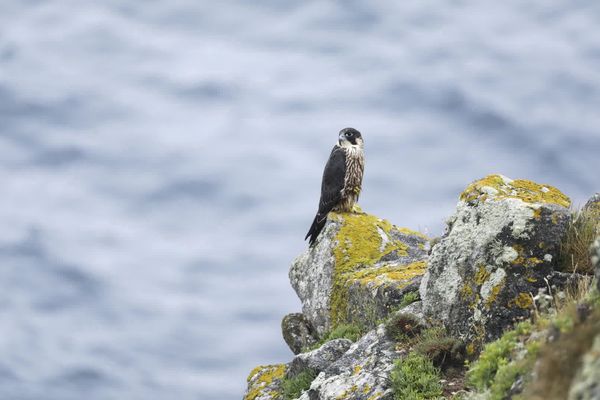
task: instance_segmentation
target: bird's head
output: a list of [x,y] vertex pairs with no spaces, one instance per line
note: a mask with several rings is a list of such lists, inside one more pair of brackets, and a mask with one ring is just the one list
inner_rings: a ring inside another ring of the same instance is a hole
[[361,133],[357,130],[353,128],[345,128],[340,131],[339,136],[339,145],[342,147],[347,147],[356,146],[363,147],[363,141]]

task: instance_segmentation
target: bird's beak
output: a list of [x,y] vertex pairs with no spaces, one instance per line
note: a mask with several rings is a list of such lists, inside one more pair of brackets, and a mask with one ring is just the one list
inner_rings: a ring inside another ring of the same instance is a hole
[[339,137],[338,143],[341,147],[343,140],[345,140],[345,139],[344,135],[340,133],[339,136]]

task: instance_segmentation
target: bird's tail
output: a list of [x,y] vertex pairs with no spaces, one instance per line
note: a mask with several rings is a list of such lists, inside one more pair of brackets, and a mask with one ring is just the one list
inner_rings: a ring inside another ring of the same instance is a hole
[[305,238],[306,241],[310,236],[309,245],[313,246],[318,236],[324,227],[327,220],[327,216],[322,216],[321,214],[317,213],[309,230]]

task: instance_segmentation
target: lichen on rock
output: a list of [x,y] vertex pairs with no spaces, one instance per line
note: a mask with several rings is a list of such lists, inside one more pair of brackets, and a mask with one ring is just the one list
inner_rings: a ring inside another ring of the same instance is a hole
[[591,197],[585,205],[583,209],[592,213],[600,218],[600,193],[596,193],[595,195]]
[[292,313],[294,314],[289,314],[284,317],[281,324],[282,330],[282,335],[286,343],[295,355],[301,353],[303,349],[310,347],[316,343],[318,343],[314,335],[312,326],[302,313]]
[[283,364],[274,365],[260,366],[252,370],[247,379],[248,387],[244,400],[278,400],[282,399],[282,382],[285,376],[287,367]]
[[545,279],[552,275],[558,250],[570,216],[567,208],[570,204],[569,198],[553,187],[522,180],[514,180],[498,175],[492,175],[473,183],[462,193],[455,213],[448,222],[446,234],[433,249],[430,257],[428,270],[421,283],[420,292],[426,317],[438,319],[445,323],[450,333],[477,344],[499,337],[506,327],[529,315],[533,304],[532,294],[536,294],[538,289],[547,285]]
[[352,341],[345,339],[334,339],[311,351],[297,355],[290,364],[287,374],[288,377],[292,377],[297,375],[303,371],[309,369],[317,372],[318,373],[323,371],[342,356],[352,345]]
[[295,260],[290,270],[290,280],[303,305],[303,312],[320,337],[337,325],[347,323],[356,323],[369,327],[374,327],[378,321],[388,315],[391,310],[398,305],[408,291],[415,290],[415,286],[425,270],[428,245],[428,240],[424,235],[405,228],[399,228],[386,221],[365,213],[330,213],[328,221],[316,244],[307,250]]
[[498,200],[507,199],[517,199],[530,204],[554,204],[568,209],[571,204],[569,197],[565,195],[557,189],[548,185],[541,185],[528,180],[513,180],[507,177],[496,174],[490,175],[469,185],[461,195],[460,200],[468,203],[475,202],[482,202],[488,199]]
[[318,375],[309,388],[299,399],[304,400],[318,399],[323,400],[358,400],[393,399],[393,394],[390,384],[390,374],[394,367],[394,362],[401,356],[395,349],[395,343],[387,337],[383,325],[368,333],[356,343],[339,359]]

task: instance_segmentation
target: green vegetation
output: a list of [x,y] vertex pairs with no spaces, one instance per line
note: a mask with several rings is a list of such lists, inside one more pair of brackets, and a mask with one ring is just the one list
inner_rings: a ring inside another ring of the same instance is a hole
[[[557,340],[541,348],[536,365],[536,379],[526,389],[522,397],[524,399],[550,399],[567,398],[569,388],[574,377],[579,368],[583,355],[587,353],[592,346],[594,339],[600,332],[600,296],[597,291],[590,293],[578,307],[568,307],[564,309],[563,314],[567,314],[572,323],[568,326],[569,330],[561,330]],[[561,329],[557,326],[554,331]],[[551,330],[556,325],[551,325]]]
[[312,382],[317,376],[317,372],[311,369],[307,369],[292,378],[285,378],[282,382],[282,392],[284,400],[292,400],[298,398],[302,393],[304,391],[309,389]]
[[392,385],[396,399],[401,400],[420,400],[435,399],[442,395],[442,387],[440,383],[439,371],[434,366],[430,360],[420,354],[412,353],[405,358],[397,361],[392,372],[391,377]]
[[[565,398],[583,355],[590,349],[595,336],[600,333],[600,296],[589,279],[582,279],[576,284],[563,292],[552,297],[553,306],[545,313],[536,312],[532,321],[521,322],[512,330],[508,331],[499,339],[486,345],[479,357],[470,367],[467,374],[468,384],[478,392],[486,392],[486,399],[499,400],[512,396],[513,399],[542,400]],[[521,381],[522,394],[513,393],[516,381]]]
[[574,272],[586,274],[593,274],[594,270],[589,253],[589,248],[600,232],[600,217],[597,211],[590,209],[585,209],[573,213],[567,232],[563,240],[560,251],[560,268],[565,272]]
[[398,309],[401,309],[415,302],[420,300],[420,296],[418,291],[413,291],[415,292],[410,292],[404,295],[399,305]]
[[350,341],[355,342],[365,333],[363,328],[354,324],[343,324],[338,326],[327,334],[324,338],[317,343],[310,347],[304,350],[309,351],[319,348],[324,344],[329,341],[342,338],[352,340]]
[[484,390],[490,387],[493,383],[500,368],[508,364],[512,353],[520,342],[519,340],[522,335],[530,335],[532,326],[530,322],[526,321],[517,325],[514,330],[508,331],[499,339],[486,345],[476,362],[472,365],[467,374],[469,384],[479,390]]

